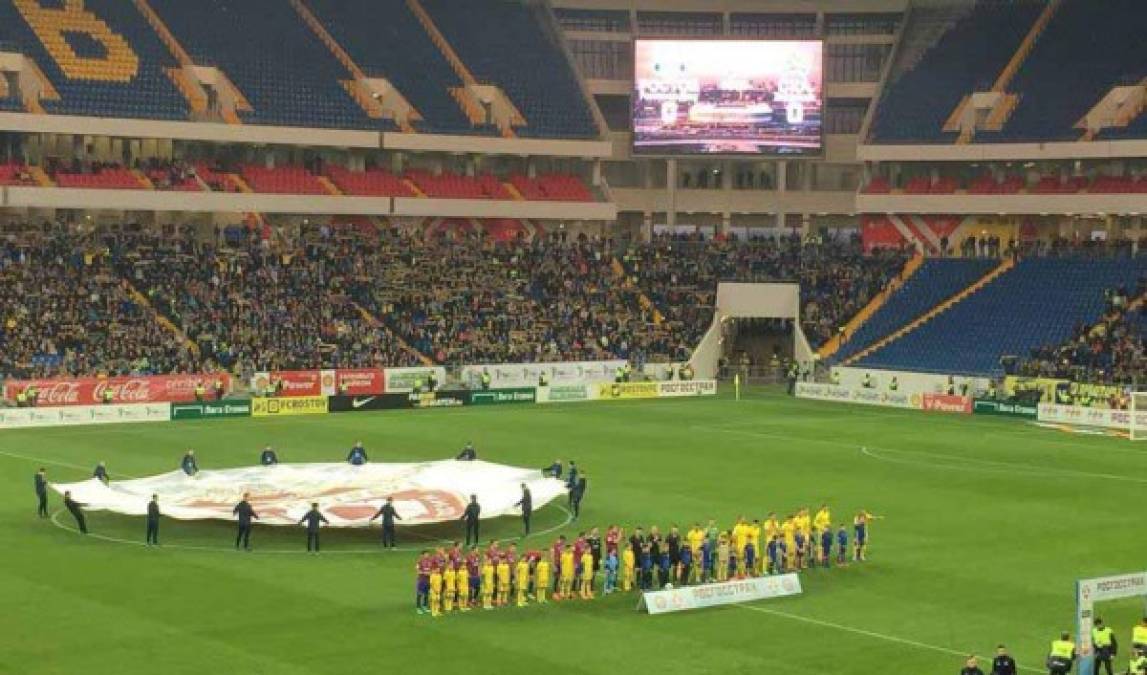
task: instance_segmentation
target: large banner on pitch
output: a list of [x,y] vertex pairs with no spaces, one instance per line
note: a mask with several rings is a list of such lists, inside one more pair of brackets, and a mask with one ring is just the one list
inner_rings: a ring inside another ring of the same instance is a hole
[[651,614],[657,614],[697,609],[722,605],[796,595],[802,592],[799,576],[794,573],[780,575],[750,578],[697,586],[691,586],[643,593],[641,604]]
[[444,460],[420,463],[374,463],[358,466],[342,463],[285,464],[203,471],[194,476],[175,471],[145,478],[112,482],[107,485],[95,479],[69,484],[51,484],[56,492],[71,491],[74,498],[92,510],[105,510],[128,515],[144,515],[152,494],[158,494],[163,515],[180,520],[216,519],[231,520],[233,507],[247,492],[261,524],[295,525],[315,501],[333,527],[364,527],[388,497],[392,497],[399,517],[398,525],[407,526],[459,520],[472,494],[476,495],[483,519],[521,513],[515,505],[521,497],[521,483],[529,485],[536,509],[565,493],[564,482],[542,476],[540,470],[473,461]]
[[19,392],[34,384],[39,391],[37,405],[45,407],[54,406],[104,404],[104,393],[109,390],[112,394],[111,403],[122,404],[193,401],[197,384],[201,383],[210,391],[216,379],[222,380],[226,388],[230,390],[230,376],[225,373],[198,373],[192,374],[152,376],[128,376],[104,378],[65,378],[5,381],[4,397],[14,401]]

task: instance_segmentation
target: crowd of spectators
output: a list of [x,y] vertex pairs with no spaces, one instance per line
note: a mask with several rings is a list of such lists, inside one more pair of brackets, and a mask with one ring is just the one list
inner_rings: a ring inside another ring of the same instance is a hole
[[1104,316],[1094,325],[1081,324],[1076,326],[1071,337],[1060,345],[1046,345],[1033,349],[1028,359],[1021,364],[1020,372],[1026,376],[1072,379],[1079,382],[1124,385],[1142,383],[1147,377],[1147,353],[1144,342],[1144,329],[1147,325],[1142,306],[1147,290],[1147,279],[1141,279],[1133,293],[1122,287],[1106,291]]
[[866,305],[901,269],[911,254],[905,249],[879,249],[866,256],[859,238],[815,238],[804,240],[797,236],[751,238],[743,241],[735,238],[707,238],[700,235],[660,235],[650,243],[631,247],[623,256],[626,270],[636,285],[666,313],[666,322],[682,345],[694,346],[711,324],[715,304],[717,283],[723,281],[762,282],[799,282],[801,286],[801,325],[806,337],[814,348],[829,340],[849,318]]
[[792,238],[744,241],[673,237],[622,245],[610,239],[558,233],[504,241],[457,229],[439,234],[355,227],[336,227],[304,225],[297,236],[229,238],[204,228],[118,226],[28,233],[9,239],[0,261],[4,314],[2,341],[4,374],[20,376],[151,373],[226,370],[242,378],[261,370],[417,365],[423,357],[444,364],[630,359],[637,365],[685,361],[710,324],[718,280],[801,282],[802,324],[812,344],[824,342],[899,270],[907,255],[897,251],[865,257],[857,240],[805,242]]
[[169,331],[155,321],[153,315],[133,297],[128,285],[115,271],[108,250],[87,246],[64,232],[30,234],[30,238],[9,238],[0,253],[0,373],[17,377],[79,376],[101,373],[112,375],[184,372],[199,367],[196,357]]

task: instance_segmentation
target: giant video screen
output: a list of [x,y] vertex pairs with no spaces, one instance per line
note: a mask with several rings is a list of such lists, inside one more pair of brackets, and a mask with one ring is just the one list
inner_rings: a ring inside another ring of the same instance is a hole
[[633,153],[640,155],[768,155],[789,156],[816,155],[822,153],[823,50],[821,41],[637,39],[634,44]]

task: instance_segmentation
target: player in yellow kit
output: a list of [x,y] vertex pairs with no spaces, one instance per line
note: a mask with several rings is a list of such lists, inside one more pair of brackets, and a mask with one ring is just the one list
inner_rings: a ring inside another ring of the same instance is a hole
[[814,527],[820,532],[824,532],[826,529],[830,529],[832,525],[831,513],[827,504],[823,504],[817,512],[813,520]]
[[517,562],[515,574],[516,594],[516,603],[518,607],[524,607],[527,603],[528,591],[530,583],[530,569],[528,557],[524,556]]
[[429,602],[432,616],[437,617],[441,615],[441,606],[443,587],[443,577],[441,569],[436,565],[432,570],[430,576],[430,583]]
[[586,600],[593,599],[592,581],[594,576],[593,559],[588,547],[581,557],[581,574],[580,597]]
[[780,535],[780,523],[778,520],[775,512],[770,512],[763,524],[765,540],[767,542],[772,540],[776,536]]
[[455,574],[456,601],[460,611],[465,612],[470,610],[468,598],[469,588],[469,575],[467,567],[463,562],[459,562]]
[[443,613],[448,613],[452,611],[454,606],[456,586],[456,571],[452,563],[448,561],[445,566],[443,573]]
[[569,599],[575,576],[575,567],[574,554],[571,546],[566,545],[562,552],[560,560],[560,570],[558,599]]
[[751,524],[746,524],[747,536],[747,544],[752,545],[755,557],[752,569],[747,569],[747,574],[759,576],[763,573],[763,565],[764,555],[761,546],[762,527],[759,520],[754,519]]
[[626,546],[622,552],[622,590],[627,592],[633,589],[635,578],[635,566],[636,562],[632,547]]
[[551,579],[551,567],[549,561],[543,556],[538,558],[535,569],[535,599],[540,604],[544,604],[547,602],[546,597],[549,590]]
[[786,549],[786,556],[785,565],[786,569],[790,570],[794,568],[796,557],[796,541],[795,537],[797,529],[794,517],[790,515],[781,523],[781,533]]
[[481,589],[483,609],[493,609],[493,600],[495,589],[495,568],[492,559],[486,558],[481,567]]
[[498,562],[496,567],[497,583],[497,597],[495,603],[496,606],[503,606],[508,603],[511,586],[511,570],[507,557],[501,557]]

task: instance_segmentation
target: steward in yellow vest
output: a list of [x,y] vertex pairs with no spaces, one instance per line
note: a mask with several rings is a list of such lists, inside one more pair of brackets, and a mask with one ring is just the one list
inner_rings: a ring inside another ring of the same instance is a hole
[[1050,675],[1065,675],[1071,671],[1076,657],[1075,644],[1071,641],[1070,634],[1065,632],[1061,634],[1059,639],[1052,642],[1050,652],[1047,660],[1047,664]]

